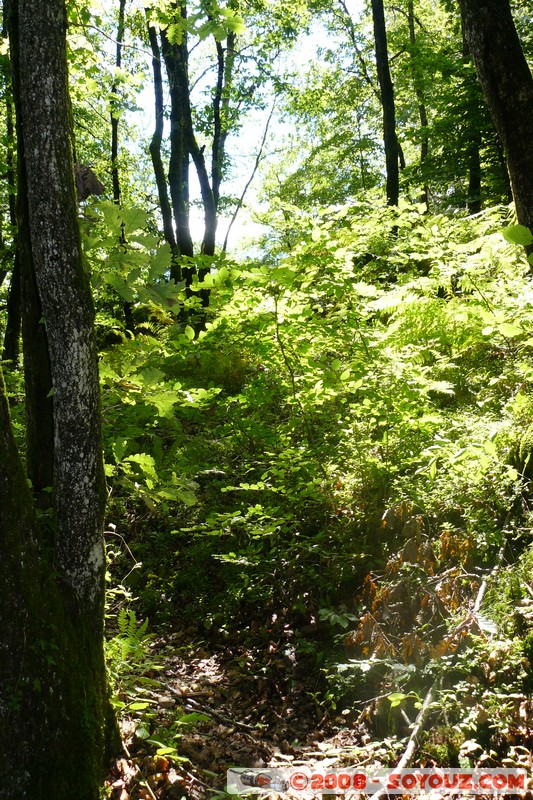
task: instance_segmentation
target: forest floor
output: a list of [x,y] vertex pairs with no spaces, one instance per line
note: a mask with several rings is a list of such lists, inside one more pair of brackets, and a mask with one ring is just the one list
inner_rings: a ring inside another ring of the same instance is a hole
[[[339,713],[319,701],[322,696],[317,683],[318,673],[295,661],[288,639],[265,642],[260,646],[237,647],[215,641],[199,641],[197,632],[187,630],[151,641],[142,699],[150,704],[150,713],[132,711],[122,716],[123,756],[116,761],[106,784],[107,796],[114,800],[204,800],[226,797],[227,770],[232,767],[264,769],[304,766],[331,769],[360,768],[375,774],[398,763],[409,740],[410,729],[398,730],[398,736],[372,733],[364,707]],[[501,762],[497,766],[525,767],[530,777],[533,760],[532,705],[529,698],[526,717],[521,713],[511,739],[517,745],[514,764]],[[416,765],[433,768],[450,762],[442,762],[423,746],[417,752]],[[531,800],[532,790],[520,793],[522,800]],[[289,798],[303,796],[288,792],[281,796]]]
[[[106,796],[114,800],[197,800],[226,797],[227,770],[232,767],[263,769],[303,767],[333,769],[361,768],[371,775],[397,764],[406,749],[411,731],[406,725],[393,736],[390,732],[390,714],[384,718],[385,730],[376,730],[376,703],[356,704],[339,712],[325,701],[324,682],[314,659],[296,658],[292,630],[255,632],[252,627],[239,637],[242,644],[234,646],[216,637],[201,637],[194,627],[172,632],[161,638],[147,637],[141,666],[121,695],[130,699],[120,715],[124,752],[115,763],[106,783]],[[524,695],[512,727],[507,733],[504,750],[515,757],[490,760],[487,765],[525,768],[530,776],[533,762],[533,702]],[[439,758],[428,744],[417,750],[415,765],[433,768],[455,762]],[[533,798],[532,790],[520,793],[522,798]],[[285,791],[282,797],[302,797]]]
[[154,739],[148,744],[138,736],[139,720],[135,715],[123,717],[124,754],[115,764],[106,786],[113,800],[162,800],[226,797],[226,774],[229,767],[263,768],[321,764],[336,767],[363,765],[367,768],[383,766],[383,760],[394,752],[395,740],[376,743],[356,717],[353,721],[317,702],[317,676],[294,664],[288,643],[268,642],[262,649],[239,647],[207,642],[190,645],[190,632],[185,631],[151,643],[151,658],[156,666],[148,688],[143,689],[143,699],[150,698],[153,703],[151,725],[162,739],[173,740],[175,753],[154,755]]

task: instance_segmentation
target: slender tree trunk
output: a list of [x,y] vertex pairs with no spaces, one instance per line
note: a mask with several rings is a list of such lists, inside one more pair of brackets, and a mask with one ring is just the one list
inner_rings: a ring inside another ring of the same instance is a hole
[[[149,146],[158,191],[159,201],[163,222],[163,228],[165,239],[170,246],[174,257],[178,252],[172,219],[172,210],[168,194],[168,187],[161,153],[164,125],[164,112],[163,83],[161,65],[161,52],[159,46],[156,29],[148,22],[148,31],[152,54],[152,62],[154,82],[155,108],[155,129]],[[179,281],[181,277],[178,266],[178,273],[174,272],[172,276]]]
[[[118,79],[115,79],[111,89],[111,101],[110,105],[111,115],[111,157],[112,177],[113,195],[115,203],[120,204],[120,181],[118,165],[118,132],[119,124],[118,101]],[[124,36],[125,26],[125,10],[126,0],[120,0],[119,4],[115,66],[119,71],[122,64],[122,44]]]
[[[8,362],[14,367],[18,366],[20,353],[21,313],[21,288],[20,261],[15,244],[15,253],[12,259],[12,273],[7,308],[7,318],[2,359]],[[9,221],[14,231],[17,223],[15,192],[16,192],[15,139],[13,100],[7,66],[4,73],[7,146],[7,156],[6,161],[9,198]],[[8,36],[5,30],[3,36]]]
[[[7,0],[18,136],[20,172],[19,192],[25,195],[31,260],[46,329],[53,393],[54,433],[54,498],[53,541],[42,546],[32,507],[32,499],[13,439],[3,386],[0,382],[0,767],[2,800],[97,800],[114,728],[108,701],[103,646],[104,556],[102,529],[105,492],[100,434],[98,370],[90,289],[83,267],[78,225],[69,119],[64,0]],[[29,415],[38,412],[30,403]]]
[[372,0],[372,8],[377,69],[383,113],[383,132],[386,166],[386,192],[388,205],[398,205],[399,193],[399,152],[396,127],[394,92],[389,65],[386,29],[384,11],[383,0]]
[[18,38],[18,2],[14,1],[6,4],[14,30],[10,30],[13,90],[16,111],[17,171],[17,192],[14,210],[17,231],[16,240],[16,268],[19,272],[20,299],[26,406],[26,469],[36,499],[40,507],[48,508],[52,501],[50,490],[54,482],[54,431],[52,395],[52,382],[47,335],[43,320],[42,306],[36,283],[31,240],[27,182],[20,106],[21,90],[20,58]]
[[212,150],[212,187],[216,211],[218,212],[218,205],[220,197],[220,188],[223,177],[223,168],[225,156],[225,147],[229,129],[229,105],[235,58],[236,34],[231,31],[226,41],[225,49],[220,41],[215,41],[217,53],[217,84],[213,99],[214,132]]
[[522,49],[512,17],[508,0],[459,0],[464,33],[468,48],[474,62],[483,91],[506,156],[518,221],[533,230],[533,137],[533,79]]
[[[180,255],[190,258],[194,256],[194,251],[189,222],[189,155],[187,133],[186,105],[188,101],[188,40],[184,32],[180,44],[170,43],[164,29],[161,33],[162,50],[168,78],[171,105],[170,124],[170,157],[168,178],[176,231],[176,237]],[[181,17],[186,18],[186,6],[181,7]],[[190,275],[188,271],[185,278],[190,286]]]
[[481,161],[480,157],[481,137],[479,131],[472,131],[467,151],[468,167],[467,207],[468,214],[478,214],[481,210],[482,178]]
[[417,98],[420,126],[420,134],[421,138],[420,147],[420,168],[424,183],[422,192],[420,198],[420,202],[425,204],[429,211],[429,194],[426,176],[426,165],[429,149],[429,142],[428,121],[423,84],[423,77],[418,66],[418,62],[416,56],[416,40],[414,6],[414,0],[408,0],[408,19],[410,46],[410,52],[411,74],[416,97]]
[[[208,170],[203,146],[199,146],[194,129],[190,95],[188,41],[186,27],[182,30],[179,41],[170,41],[166,27],[161,29],[161,48],[158,42],[155,28],[148,20],[148,27],[153,59],[154,85],[156,104],[156,125],[150,148],[159,197],[166,240],[181,258],[174,257],[170,275],[177,281],[184,278],[188,297],[195,294],[191,288],[196,271],[193,261],[194,247],[190,230],[189,209],[189,166],[192,158],[199,181],[204,213],[204,232],[200,254],[211,258],[215,253],[218,216],[218,206],[225,154],[225,145],[229,129],[229,99],[235,59],[235,34],[229,33],[225,49],[220,41],[215,42],[217,57],[217,80],[212,100],[213,116],[213,139],[211,153],[211,176]],[[168,80],[170,100],[170,158],[167,184],[161,156],[163,129],[163,89],[160,61],[163,56]],[[187,0],[171,3],[170,7],[181,22],[187,19]],[[197,276],[200,281],[209,270],[208,258],[198,270]],[[204,289],[198,292],[203,306],[209,305],[209,291]]]
[[[179,44],[169,42],[166,31],[161,32],[162,38],[162,51],[167,71],[171,104],[171,127],[170,140],[171,150],[169,174],[169,183],[177,234],[177,244],[181,255],[192,258],[194,253],[189,224],[189,188],[188,173],[190,156],[194,163],[199,182],[204,212],[204,234],[201,249],[202,255],[213,256],[215,251],[217,223],[217,215],[215,198],[205,162],[204,149],[198,145],[193,126],[189,83],[187,38],[184,32]],[[191,267],[181,267],[188,288],[191,285],[195,269]],[[200,294],[203,307],[209,304],[209,291],[202,290]],[[187,15],[187,4],[183,3],[178,11],[184,20]]]
[[19,362],[20,352],[21,318],[21,289],[20,260],[18,254],[14,255],[11,279],[7,303],[7,319],[4,337],[4,345],[3,349],[2,360],[9,363],[11,367],[17,367]]
[[[111,94],[110,113],[111,119],[111,156],[113,199],[118,207],[121,203],[121,188],[118,162],[119,148],[119,127],[118,96],[119,88],[118,79],[113,83]],[[116,51],[115,64],[117,71],[121,69],[122,63],[122,50],[125,31],[125,12],[126,0],[120,0],[118,17]],[[133,315],[133,304],[125,300],[122,304],[126,330],[135,333],[135,325]],[[124,225],[120,237],[120,245],[125,245]]]

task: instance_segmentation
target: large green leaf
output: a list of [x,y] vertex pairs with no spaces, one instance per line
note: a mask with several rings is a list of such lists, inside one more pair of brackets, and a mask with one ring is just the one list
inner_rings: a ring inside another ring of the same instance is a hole
[[503,229],[502,233],[504,237],[509,243],[526,246],[533,244],[533,235],[529,229],[523,225],[516,224],[507,227]]

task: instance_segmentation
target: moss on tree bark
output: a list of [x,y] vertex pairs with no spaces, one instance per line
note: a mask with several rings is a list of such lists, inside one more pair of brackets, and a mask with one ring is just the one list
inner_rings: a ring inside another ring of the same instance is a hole
[[[43,541],[33,509],[33,500],[13,437],[3,382],[0,386],[0,791],[3,800],[97,800],[109,753],[118,742],[109,700],[103,646],[104,569],[103,518],[105,491],[101,446],[98,374],[91,296],[81,257],[69,122],[65,35],[66,25],[64,0],[9,0],[5,5],[10,37],[16,106],[20,176],[19,190],[28,212],[27,240],[31,253],[30,265],[44,320],[53,394],[53,443],[54,533],[52,541]],[[38,411],[31,401],[28,405],[31,427]]]

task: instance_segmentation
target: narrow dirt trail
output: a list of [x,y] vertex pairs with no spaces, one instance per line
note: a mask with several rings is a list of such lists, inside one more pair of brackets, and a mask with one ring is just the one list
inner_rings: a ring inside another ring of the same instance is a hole
[[134,716],[124,718],[123,730],[126,752],[116,763],[108,784],[113,800],[170,800],[177,798],[199,800],[225,795],[226,773],[229,767],[285,767],[323,763],[335,767],[361,764],[380,763],[380,756],[391,753],[391,743],[378,747],[359,723],[350,724],[341,715],[335,718],[313,698],[318,689],[315,678],[272,642],[262,651],[218,645],[185,645],[183,633],[153,643],[153,659],[164,667],[143,693],[152,703],[152,725],[166,745],[170,741],[176,749],[176,754],[153,755],[155,748],[138,737],[139,719]]

